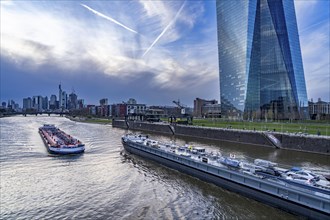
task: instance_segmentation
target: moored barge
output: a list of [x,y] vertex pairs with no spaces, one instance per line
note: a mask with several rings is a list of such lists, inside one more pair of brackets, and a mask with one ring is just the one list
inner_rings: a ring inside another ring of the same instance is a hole
[[275,167],[276,163],[259,159],[255,159],[255,163],[250,163],[244,162],[232,157],[224,157],[220,153],[212,154],[206,152],[205,149],[189,146],[178,146],[172,143],[161,143],[146,136],[142,135],[127,134],[122,137],[122,142],[125,149],[129,152],[155,161],[159,163],[217,185],[227,189],[284,210],[313,219],[330,219],[330,190],[328,182],[320,184],[323,180],[318,177],[305,183],[301,183],[298,179],[294,179],[293,171]]
[[85,146],[82,142],[77,139],[72,137],[53,125],[49,124],[45,124],[44,126],[39,128],[39,132],[46,146],[49,153],[54,154],[76,154],[83,153],[85,150]]

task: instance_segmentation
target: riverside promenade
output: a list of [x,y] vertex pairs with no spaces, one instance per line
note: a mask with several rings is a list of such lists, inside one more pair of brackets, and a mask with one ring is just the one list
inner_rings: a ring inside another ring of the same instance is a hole
[[[194,137],[206,139],[218,140],[230,142],[268,147],[273,147],[292,150],[330,155],[330,136],[321,136],[297,134],[275,132],[257,131],[234,129],[220,128],[216,128],[170,124],[165,122],[155,123],[136,121],[114,120],[113,119],[112,124],[113,127],[146,132],[155,132],[172,135]],[[271,137],[275,137],[279,144],[275,144]]]

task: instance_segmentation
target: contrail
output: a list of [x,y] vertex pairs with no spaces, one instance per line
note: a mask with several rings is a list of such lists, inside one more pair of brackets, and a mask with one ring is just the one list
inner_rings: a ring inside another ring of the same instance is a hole
[[173,23],[174,23],[181,12],[185,4],[185,0],[182,5],[172,21],[169,23],[161,33],[155,40],[151,45],[144,53],[142,56],[143,58],[150,50],[158,41],[164,34]]
[[314,24],[310,25],[302,30],[301,29],[300,34],[314,27],[324,23],[329,21],[327,20],[323,20],[319,22]]
[[80,5],[82,6],[89,10],[95,14],[108,20],[113,22],[118,25],[134,33],[138,34],[138,32],[122,24],[114,19],[99,12],[83,4]]

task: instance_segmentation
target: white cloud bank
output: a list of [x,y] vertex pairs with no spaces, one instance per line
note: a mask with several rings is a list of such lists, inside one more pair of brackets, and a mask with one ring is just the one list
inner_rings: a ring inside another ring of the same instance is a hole
[[[86,1],[82,3],[95,11],[86,10],[78,1],[0,1],[1,9],[0,17],[1,25],[1,57],[11,60],[14,65],[23,68],[35,70],[45,65],[54,67],[72,74],[78,74],[83,70],[89,70],[95,74],[105,74],[117,79],[134,80],[147,75],[149,80],[144,86],[161,88],[174,91],[183,86],[190,89],[207,88],[212,84],[218,83],[218,70],[216,28],[214,23],[206,20],[216,18],[206,16],[204,1],[187,1],[174,22],[172,22],[184,1],[141,1]],[[297,18],[309,99],[321,97],[326,100],[330,100],[329,46],[329,8],[324,7],[327,17],[316,19],[320,13],[320,3],[329,6],[330,1],[310,0],[295,0]],[[211,91],[211,97],[218,98],[217,91]],[[153,42],[161,35],[153,46]],[[152,45],[152,49],[145,52]]]
[[[9,4],[1,4],[1,56],[6,57],[22,68],[36,69],[44,65],[53,66],[73,74],[83,70],[89,69],[95,73],[105,74],[120,79],[133,80],[148,73],[151,80],[148,84],[152,86],[175,90],[181,84],[199,86],[218,78],[217,63],[213,57],[217,50],[215,37],[207,37],[197,42],[185,41],[186,34],[193,30],[196,20],[203,15],[203,3],[195,1],[191,2],[184,7],[184,1],[161,1],[119,2],[86,2],[82,5],[78,2],[55,2],[27,1],[25,2],[13,2]],[[196,44],[201,46],[199,51],[180,51],[180,48],[196,48]],[[199,57],[199,53],[204,53],[204,58]],[[205,53],[203,49],[210,52]]]

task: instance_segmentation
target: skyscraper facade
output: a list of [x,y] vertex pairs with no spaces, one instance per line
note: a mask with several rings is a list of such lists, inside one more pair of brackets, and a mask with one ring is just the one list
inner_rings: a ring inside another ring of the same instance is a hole
[[32,109],[32,100],[29,96],[28,98],[24,98],[23,101],[23,110]]
[[56,94],[55,96],[54,94],[50,96],[49,105],[49,109],[53,110],[58,109],[57,103],[57,99]]
[[219,61],[221,109],[223,117],[229,117],[250,119],[301,119],[308,118],[308,102],[297,25],[293,0],[216,0],[217,14]]
[[78,103],[77,95],[73,92],[69,95],[68,105],[68,109],[70,110],[73,109],[77,109]]
[[59,108],[63,110],[66,109],[67,109],[67,94],[66,92],[62,90],[61,85],[60,83],[59,88]]

